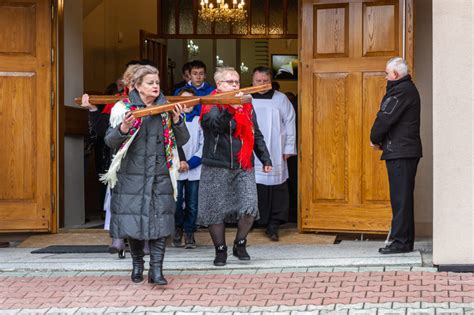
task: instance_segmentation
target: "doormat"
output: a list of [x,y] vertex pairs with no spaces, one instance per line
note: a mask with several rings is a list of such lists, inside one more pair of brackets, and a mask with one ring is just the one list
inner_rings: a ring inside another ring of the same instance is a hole
[[[40,249],[56,246],[65,246],[69,247],[73,245],[82,247],[85,246],[106,246],[112,242],[108,232],[103,230],[68,230],[60,231],[60,233],[54,234],[32,235],[15,247],[22,248]],[[287,244],[306,245],[331,245],[335,243],[337,235],[333,234],[318,233],[299,233],[296,228],[281,228],[279,233],[280,235],[280,242],[273,242],[265,235],[265,229],[255,228],[249,234],[247,238],[249,243],[255,245],[283,245]],[[212,241],[208,231],[204,228],[198,230],[195,234],[195,239],[198,245],[212,245]],[[236,234],[236,228],[226,228],[226,239],[233,240]]]
[[64,246],[65,244],[70,245],[106,245],[112,243],[108,231],[102,230],[88,230],[83,230],[61,231],[56,234],[35,234],[30,236],[17,246],[19,248],[30,248],[34,249],[43,248],[54,245]]
[[33,254],[65,254],[88,253],[108,253],[109,245],[53,245],[38,249],[31,252]]

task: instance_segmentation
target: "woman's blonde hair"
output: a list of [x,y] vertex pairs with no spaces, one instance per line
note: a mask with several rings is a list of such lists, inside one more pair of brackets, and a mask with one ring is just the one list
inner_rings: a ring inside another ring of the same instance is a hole
[[134,88],[137,86],[141,85],[145,76],[150,74],[159,75],[159,73],[158,69],[152,66],[148,65],[138,65],[131,75],[130,83]]
[[230,73],[234,74],[240,78],[240,76],[238,72],[232,67],[218,67],[215,72],[214,75],[214,81],[216,82],[224,80],[225,75],[229,73]]
[[132,78],[135,72],[140,65],[138,64],[132,64],[127,67],[122,77],[122,80],[125,85],[125,86],[129,87],[131,84]]

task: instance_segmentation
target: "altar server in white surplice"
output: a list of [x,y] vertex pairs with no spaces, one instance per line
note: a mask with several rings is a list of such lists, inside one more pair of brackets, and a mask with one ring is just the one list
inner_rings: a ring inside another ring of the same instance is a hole
[[[273,170],[269,173],[265,173],[261,171],[262,168],[258,159],[255,159],[255,169],[258,197],[258,202],[260,215],[260,219],[256,224],[266,226],[266,232],[269,238],[274,241],[279,241],[278,229],[280,225],[288,221],[289,203],[289,193],[287,181],[289,176],[288,172],[287,159],[291,156],[296,154],[296,135],[295,112],[293,107],[286,95],[276,90],[272,89],[264,92],[252,94],[253,100],[252,102],[256,113],[258,124],[263,135],[271,156],[273,164]],[[272,75],[271,68],[263,67],[254,68],[252,82],[253,86],[257,86],[265,84],[271,83]]]

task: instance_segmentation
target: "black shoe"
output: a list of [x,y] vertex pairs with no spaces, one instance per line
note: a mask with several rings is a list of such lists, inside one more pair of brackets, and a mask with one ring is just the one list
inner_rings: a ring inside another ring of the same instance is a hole
[[399,246],[391,244],[385,247],[381,248],[379,248],[379,253],[382,254],[390,254],[407,253],[413,251],[413,248],[409,246]]
[[150,268],[148,274],[148,283],[160,285],[167,285],[168,281],[164,277],[162,271],[164,270],[162,269],[166,245],[166,238],[161,238],[154,240],[149,240],[150,258]]
[[246,250],[246,239],[242,239],[244,240],[235,240],[234,242],[233,251],[233,255],[237,257],[240,260],[250,260],[250,257],[247,251]]
[[182,246],[183,229],[179,227],[176,227],[174,232],[173,239],[173,246],[176,247],[182,247],[183,245]]
[[144,258],[143,260],[144,255],[143,251],[144,241],[142,240],[138,240],[129,238],[128,241],[132,258],[132,262],[133,270],[132,268],[131,278],[132,282],[136,283],[144,281],[143,280],[144,264]]
[[222,266],[226,265],[227,255],[227,246],[223,245],[220,245],[215,247],[216,255],[213,263],[214,263],[215,266]]
[[275,241],[279,241],[279,239],[278,230],[276,229],[270,229],[272,230],[267,230],[266,232],[267,236],[271,239],[269,240]]
[[194,238],[194,234],[192,233],[188,234],[187,232],[185,235],[185,244],[184,248],[187,249],[195,249],[196,247],[196,243]]

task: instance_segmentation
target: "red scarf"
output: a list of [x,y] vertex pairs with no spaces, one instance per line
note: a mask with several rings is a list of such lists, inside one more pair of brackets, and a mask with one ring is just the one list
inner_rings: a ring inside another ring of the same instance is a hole
[[[201,118],[210,111],[213,107],[217,107],[221,111],[226,109],[233,115],[232,119],[236,122],[236,126],[233,135],[230,135],[240,140],[242,144],[241,150],[237,153],[237,159],[244,170],[248,170],[252,168],[251,158],[253,154],[254,142],[254,127],[252,119],[252,115],[253,107],[251,103],[241,105],[244,107],[237,109],[229,105],[205,105],[203,104],[201,112]],[[216,90],[210,93],[210,95],[217,94]]]
[[[115,104],[115,103],[111,104],[106,104],[102,112],[102,113],[111,115],[111,111]],[[126,86],[123,91],[120,93],[115,95],[118,96],[128,96],[128,89]]]

